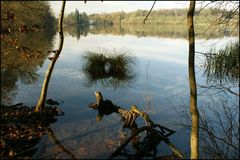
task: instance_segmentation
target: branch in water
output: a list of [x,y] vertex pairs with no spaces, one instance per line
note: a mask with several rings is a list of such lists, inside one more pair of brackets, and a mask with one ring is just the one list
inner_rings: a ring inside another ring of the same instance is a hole
[[[111,114],[111,113],[115,112],[122,116],[123,120],[124,118],[124,122],[123,129],[128,128],[132,130],[133,131],[131,136],[120,146],[115,150],[115,152],[108,158],[110,159],[119,154],[124,147],[133,139],[140,133],[146,130],[149,133],[148,136],[153,138],[152,136],[157,135],[156,141],[155,142],[155,137],[154,139],[155,143],[153,144],[157,145],[161,142],[160,141],[164,141],[169,147],[173,152],[176,155],[181,158],[183,158],[184,157],[182,153],[171,143],[167,137],[176,132],[172,130],[162,126],[158,124],[154,124],[154,123],[149,117],[146,113],[138,109],[136,105],[132,105],[130,109],[131,110],[126,110],[123,108],[119,106],[115,105],[109,100],[108,99],[104,100],[102,95],[100,91],[96,91],[95,93],[96,99],[96,103],[90,103],[89,107],[99,111],[97,117],[100,121],[102,119],[104,114],[107,115]],[[135,121],[138,115],[139,115],[147,122],[148,126],[145,126],[139,129]],[[161,130],[155,130],[156,126],[157,127]],[[170,133],[165,134],[166,131]],[[157,141],[158,138],[159,141]]]

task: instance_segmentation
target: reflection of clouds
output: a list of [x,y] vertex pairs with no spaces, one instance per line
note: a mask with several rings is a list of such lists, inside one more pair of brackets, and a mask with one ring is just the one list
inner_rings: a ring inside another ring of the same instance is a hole
[[187,96],[188,92],[186,86],[185,86],[182,84],[172,84],[170,85],[165,87],[164,90],[166,92],[170,94],[171,95],[186,96]]
[[[132,52],[137,56],[142,58],[158,60],[174,63],[183,64],[187,64],[187,56],[188,56],[186,48],[187,48],[187,40],[180,39],[162,38],[148,37],[136,38],[135,36],[127,35],[123,38],[119,36],[107,35],[92,35],[90,34],[86,37],[82,37],[80,41],[76,41],[76,38],[70,37],[66,37],[65,43],[64,45],[68,46],[72,46],[66,50],[72,54],[80,54],[90,49],[105,48],[106,46],[117,49],[126,48]],[[94,41],[94,46],[93,44]]]
[[[126,48],[132,52],[138,57],[155,60],[158,60],[166,62],[181,64],[187,65],[188,61],[188,41],[183,39],[160,38],[152,37],[146,37],[136,38],[136,36],[130,35],[125,35],[124,37],[111,35],[94,35],[90,34],[86,37],[81,37],[81,41],[77,41],[76,38],[68,36],[65,41],[65,46],[72,46],[69,48],[67,48],[67,52],[73,54],[81,54],[90,49],[105,48],[107,46],[110,48],[115,48],[117,49]],[[220,40],[216,39],[214,40],[196,40],[196,51],[206,52],[208,50],[215,44]],[[225,45],[222,44],[230,41],[234,41],[236,38],[231,37],[229,38],[225,38],[222,43],[218,43],[217,48]],[[66,57],[69,55],[63,55],[62,56]],[[64,53],[64,48],[63,51]]]
[[196,40],[196,45],[195,43],[196,48],[196,52],[200,52],[207,53],[212,49],[216,49],[216,51],[220,49],[224,49],[226,45],[227,44],[234,43],[232,42],[237,42],[238,38],[239,37],[225,37],[223,38],[210,39],[208,40],[202,39]]
[[163,88],[164,92],[166,92],[170,94],[171,95],[186,96],[188,93],[187,89],[188,87],[188,82],[186,77],[178,75],[178,76],[175,77],[175,81],[173,81],[174,83],[169,84],[171,85],[167,85]]
[[85,78],[84,74],[81,72],[80,72],[77,70],[71,68],[67,69],[68,68],[62,68],[64,69],[60,69],[54,70],[54,73],[53,74],[58,77],[63,77],[72,79],[77,80],[81,80]]

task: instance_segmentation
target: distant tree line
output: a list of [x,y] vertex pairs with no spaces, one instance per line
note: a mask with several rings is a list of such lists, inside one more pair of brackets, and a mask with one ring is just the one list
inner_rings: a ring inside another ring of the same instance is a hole
[[76,9],[75,8],[75,12],[72,12],[66,16],[65,16],[64,20],[64,24],[69,25],[88,25],[89,23],[89,19],[86,13],[85,12],[81,13],[78,13],[80,12]]
[[[120,24],[135,24],[142,23],[148,12],[148,10],[136,10],[138,11],[130,12],[123,12],[125,11],[118,12],[99,14],[93,14],[89,15],[89,17],[91,24],[107,25]],[[155,24],[182,24],[187,22],[186,17],[188,9],[160,9],[158,10],[153,10],[150,15],[146,23]],[[218,10],[214,8],[209,8],[207,9],[201,10],[201,12],[197,10],[195,12],[196,23],[203,24],[210,23],[208,17],[206,17],[206,15],[210,16],[212,18],[217,18],[224,13],[225,17],[223,18],[229,18],[233,19],[237,17],[232,17],[228,16],[231,15],[231,11],[223,10]]]
[[[94,14],[87,15],[85,12],[81,13],[76,9],[75,12],[71,12],[71,13],[65,16],[64,23],[66,25],[72,25],[76,24],[79,25],[83,25],[85,26],[90,24],[95,25],[104,25],[125,24],[142,24],[144,19],[149,11],[147,10],[140,10],[140,9],[133,12],[123,12],[125,11],[108,13]],[[186,8],[182,8],[184,9],[165,9],[153,10],[148,18],[149,19],[145,22],[148,24],[186,24],[187,20],[186,17],[188,9]],[[230,19],[234,24],[237,17],[235,16],[231,16],[232,11],[228,11],[223,9],[208,8],[200,11],[196,9],[195,14],[195,24],[197,24],[201,25],[205,27],[211,24],[212,20],[221,18]],[[221,16],[224,15],[224,17]]]

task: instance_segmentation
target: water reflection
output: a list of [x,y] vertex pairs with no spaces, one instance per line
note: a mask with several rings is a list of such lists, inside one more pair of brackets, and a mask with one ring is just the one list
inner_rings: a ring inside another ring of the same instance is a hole
[[[22,5],[26,3],[20,2],[14,1],[16,2],[2,2],[1,10],[1,83],[1,103],[7,104],[11,104],[13,96],[16,94],[15,92],[17,88],[16,82],[19,80],[24,84],[32,84],[36,82],[38,78],[37,72],[38,68],[42,67],[44,61],[48,54],[47,51],[52,49],[53,42],[53,38],[56,32],[54,26],[54,19],[51,15],[49,11],[49,7],[46,3],[38,2],[28,3],[28,5]],[[37,5],[41,8],[38,13],[28,7],[34,7]],[[6,20],[5,16],[9,17]],[[40,12],[44,12],[41,15]]]
[[[87,26],[77,26],[79,25],[65,27],[65,29],[71,36],[76,37],[79,39],[81,35],[85,36],[89,33],[94,34],[103,34],[122,35],[120,36],[129,35],[134,35],[138,37],[145,37],[149,36],[161,38],[186,39],[188,38],[187,26],[185,24],[175,25],[163,24],[159,25],[141,24],[136,24],[134,25],[114,25],[106,26],[98,25],[92,26],[85,25]],[[226,36],[228,36],[237,35],[237,31],[235,31],[229,35],[229,33],[223,31],[215,32],[211,32],[209,31],[205,34],[204,34],[206,29],[200,26],[196,26],[196,30],[195,34],[197,39],[202,39],[200,38],[206,39],[211,38],[209,39],[218,38],[222,38]]]
[[[186,64],[186,49],[184,40],[177,40],[162,38],[153,38],[156,37],[168,37],[172,38],[183,37],[181,29],[177,30],[177,26],[173,27],[173,31],[160,32],[171,28],[167,26],[162,28],[157,26],[148,27],[144,26],[141,28],[134,26],[112,26],[112,32],[110,27],[103,28],[98,31],[93,28],[89,29],[91,34],[86,37],[81,37],[81,42],[77,42],[76,38],[66,37],[64,52],[68,54],[63,54],[54,70],[62,75],[54,74],[55,77],[50,85],[52,87],[50,94],[62,99],[66,102],[63,107],[68,113],[60,122],[56,123],[61,125],[58,133],[63,141],[62,143],[74,141],[69,147],[73,150],[81,148],[81,150],[74,151],[80,158],[86,155],[85,159],[96,155],[104,157],[102,153],[105,153],[104,142],[99,140],[111,136],[114,126],[108,121],[101,121],[101,126],[89,125],[93,117],[91,112],[84,108],[89,102],[91,90],[95,90],[95,87],[89,88],[82,87],[82,78],[75,79],[77,75],[71,76],[66,76],[63,70],[73,74],[76,69],[75,61],[79,54],[93,47],[104,47],[108,46],[118,48],[123,46],[130,49],[137,55],[141,65],[141,76],[134,84],[134,88],[122,93],[120,81],[115,83],[120,83],[119,89],[114,91],[104,88],[104,92],[108,94],[111,99],[117,99],[118,103],[121,102],[123,106],[130,103],[137,103],[141,106],[146,92],[153,96],[152,103],[154,111],[152,115],[155,119],[165,124],[173,124],[177,115],[172,112],[170,102],[165,100],[171,97],[176,97],[170,101],[177,104],[184,95],[186,86],[185,80],[186,66],[182,64]],[[17,86],[21,87],[21,92],[29,95],[18,94],[16,99],[22,101],[29,101],[29,97],[35,100],[35,93],[40,82],[36,85],[22,85],[22,83],[16,84],[19,75],[15,76],[11,76],[11,74],[16,75],[13,71],[9,70],[9,73],[4,75],[5,81],[11,80],[12,88],[9,87],[10,90]],[[182,135],[178,135],[174,142],[182,149],[188,148],[186,141]],[[43,48],[50,44],[48,40],[36,37],[34,40],[39,44],[46,43],[46,45],[38,48],[44,50],[43,54],[47,54],[45,51],[53,49]],[[106,86],[114,87],[108,81],[114,77],[105,78],[100,76],[92,83],[104,83],[100,81],[107,81]],[[85,32],[79,31],[75,28],[76,31],[72,31],[72,36],[77,37],[82,35],[86,35],[88,31]],[[100,65],[104,71],[109,71],[110,62],[105,65]],[[25,61],[32,64],[31,56],[26,54]],[[147,87],[145,87],[145,81],[146,75],[145,70],[150,73],[147,77]],[[123,36],[128,34],[135,35],[139,37],[149,36],[153,37],[141,38],[134,36]],[[40,68],[42,63],[33,64],[34,67]],[[27,70],[32,65],[23,64]],[[24,43],[28,43],[32,46],[27,37]],[[118,35],[118,36],[104,35],[108,33]],[[21,51],[25,50],[30,53],[29,49],[22,48]],[[145,67],[147,63],[151,64],[150,68]],[[33,79],[34,80],[27,83],[35,83],[37,79]],[[13,63],[21,61],[16,58]],[[48,149],[44,152],[53,152]],[[92,35],[94,34],[105,34],[103,35]],[[21,64],[15,67],[22,67]],[[47,58],[45,62],[50,62]],[[113,115],[105,117],[107,119]],[[36,33],[27,33],[31,35]],[[30,50],[36,50],[31,47]],[[179,59],[182,63],[180,66]],[[108,29],[105,33],[104,29]],[[161,152],[165,152],[164,148]],[[85,153],[89,150],[89,154]],[[185,101],[185,96],[182,101]],[[111,129],[106,129],[108,127]]]
[[75,155],[69,150],[66,148],[65,147],[57,138],[50,126],[46,126],[48,127],[45,127],[45,130],[49,137],[50,138],[51,138],[54,143],[60,148],[62,148],[60,149],[72,158],[72,159],[76,159]]
[[[216,95],[209,95],[208,97],[209,101],[199,104],[200,111],[199,123],[200,137],[200,146],[199,150],[201,159],[239,159],[239,113],[239,97],[234,96],[230,97],[230,95],[226,94],[220,94]],[[190,114],[186,112],[188,111],[178,112],[178,113],[182,118],[180,123],[186,130],[192,128],[190,124],[191,120]]]
[[87,51],[83,57],[84,64],[82,68],[84,73],[87,78],[87,86],[91,86],[94,84],[99,84],[104,87],[113,88],[127,87],[133,81],[136,76],[135,70],[135,59],[129,55],[128,55],[127,51],[117,51],[101,50],[97,52],[93,51]]
[[31,84],[35,83],[38,79],[38,75],[37,70],[43,65],[44,61],[48,55],[47,51],[52,49],[53,43],[52,45],[53,38],[55,33],[50,33],[44,30],[39,30],[41,31],[26,34],[22,33],[15,33],[15,36],[8,34],[1,35],[1,83],[1,103],[11,103],[11,98],[7,98],[12,96],[10,90],[14,93],[14,91],[17,88],[16,83],[19,79],[23,84]]
[[68,25],[70,26],[66,26],[65,25],[64,30],[67,30],[67,32],[70,36],[75,37],[77,37],[77,40],[79,40],[81,36],[87,36],[87,35],[89,32],[90,26],[88,25]]
[[136,25],[120,25],[106,26],[95,26],[90,29],[90,33],[95,34],[104,34],[121,35],[123,36],[128,34],[137,36],[138,37],[144,37],[151,36],[156,37],[175,38],[185,38],[187,37],[187,33],[186,26],[184,25],[144,25],[138,24]]
[[[234,42],[236,43],[231,44],[224,49],[219,50],[217,53],[211,53],[206,55],[204,67],[204,74],[207,78],[207,82],[209,83],[216,84],[229,84],[227,83],[238,84],[239,82],[239,68],[240,70],[239,63],[239,42]],[[215,51],[211,51],[209,52],[213,52]]]

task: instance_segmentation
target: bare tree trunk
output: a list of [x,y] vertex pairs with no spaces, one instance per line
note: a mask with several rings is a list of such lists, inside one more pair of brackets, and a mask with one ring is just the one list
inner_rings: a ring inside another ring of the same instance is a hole
[[42,110],[41,109],[45,107],[45,101],[46,101],[48,85],[50,80],[53,69],[56,62],[62,50],[64,40],[63,29],[63,21],[65,5],[66,1],[63,1],[62,4],[61,12],[60,13],[59,24],[58,24],[60,40],[58,49],[55,54],[53,60],[52,58],[52,62],[50,63],[45,75],[45,77],[42,88],[40,98],[39,98],[37,106],[35,108],[34,112],[38,112]]
[[187,20],[188,24],[189,44],[189,58],[188,65],[189,63],[188,70],[189,74],[190,94],[190,111],[192,120],[191,137],[191,145],[190,143],[191,149],[191,159],[198,159],[199,155],[199,113],[197,107],[197,92],[195,74],[195,63],[194,65],[195,59],[195,41],[194,24],[193,20],[195,8],[195,1],[190,1],[189,12],[188,10]]

